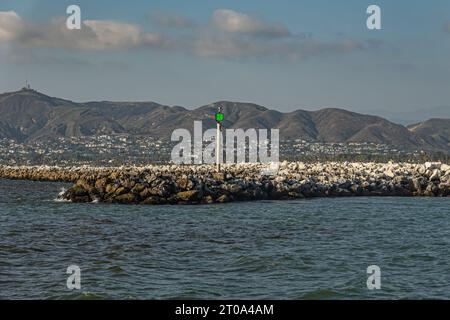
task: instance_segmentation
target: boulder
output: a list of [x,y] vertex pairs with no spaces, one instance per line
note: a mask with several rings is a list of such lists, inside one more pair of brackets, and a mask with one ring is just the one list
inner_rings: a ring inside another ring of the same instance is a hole
[[131,204],[136,202],[135,195],[132,193],[124,193],[126,194],[121,194],[117,196],[114,197],[114,201],[119,203],[126,204]]
[[161,199],[159,197],[155,196],[150,196],[139,203],[146,205],[156,205],[161,203]]
[[394,178],[395,176],[394,172],[391,170],[386,170],[385,172],[384,170],[384,174],[383,172],[384,176],[385,176],[389,178]]
[[199,200],[200,192],[197,190],[190,190],[188,191],[178,192],[176,196],[179,200],[188,202],[193,201],[197,201]]
[[430,178],[431,181],[435,181],[439,180],[441,175],[441,171],[439,169],[435,169],[431,175]]
[[220,196],[219,196],[216,201],[216,202],[220,203],[224,203],[232,201],[231,200],[229,196],[225,194],[224,194]]

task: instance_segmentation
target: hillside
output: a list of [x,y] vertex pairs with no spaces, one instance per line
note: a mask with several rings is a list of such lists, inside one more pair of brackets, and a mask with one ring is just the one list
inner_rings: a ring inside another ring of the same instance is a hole
[[216,112],[218,105],[222,106],[225,115],[224,128],[279,128],[281,139],[301,139],[312,142],[370,142],[391,145],[404,150],[415,149],[450,151],[450,119],[432,119],[419,124],[406,127],[376,116],[360,114],[341,109],[328,108],[315,111],[300,110],[284,113],[254,104],[224,101],[218,102],[191,110],[181,107],[171,107],[152,102],[111,102],[107,101],[79,103],[49,96],[33,90],[23,90],[15,92],[0,94],[0,138],[8,138],[23,142],[60,136],[64,137],[115,134],[147,135],[169,140],[172,131],[178,128],[192,129],[194,120],[202,120],[204,129],[214,127],[215,123],[210,117]]

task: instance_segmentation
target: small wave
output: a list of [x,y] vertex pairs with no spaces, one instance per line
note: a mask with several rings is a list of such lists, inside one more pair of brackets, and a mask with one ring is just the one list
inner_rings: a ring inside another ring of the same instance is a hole
[[126,272],[125,271],[124,269],[119,266],[112,266],[108,268],[108,270],[115,274],[122,273]]
[[303,299],[309,300],[324,299],[334,299],[338,298],[339,294],[339,293],[333,290],[329,289],[317,289],[306,293],[300,297],[298,298]]
[[62,187],[61,186],[60,192],[58,194],[59,197],[63,196],[67,190],[66,188]]
[[52,200],[55,202],[71,202],[70,200],[62,198],[64,197],[62,196],[66,193],[67,189],[63,187],[62,188],[61,186],[60,191],[55,199]]

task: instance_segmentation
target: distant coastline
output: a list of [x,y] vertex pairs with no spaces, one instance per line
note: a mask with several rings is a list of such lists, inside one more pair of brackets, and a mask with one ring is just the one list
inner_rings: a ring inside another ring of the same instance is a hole
[[[104,101],[80,103],[46,95],[34,90],[27,89],[0,94],[0,111],[3,120],[0,124],[0,141],[4,139],[2,150],[18,148],[25,152],[30,143],[34,149],[47,149],[42,146],[48,146],[54,157],[60,157],[67,152],[87,152],[85,144],[89,144],[108,154],[106,146],[122,145],[122,141],[116,141],[115,137],[134,137],[133,148],[125,150],[148,153],[150,146],[164,154],[156,145],[162,145],[161,141],[170,141],[171,134],[176,129],[183,128],[192,132],[194,121],[203,121],[204,129],[216,127],[215,120],[210,117],[216,113],[218,105],[222,107],[225,118],[223,122],[223,128],[258,129],[270,129],[275,128],[280,130],[280,141],[292,141],[286,145],[288,150],[295,149],[295,153],[286,152],[286,156],[304,155],[341,154],[396,155],[400,153],[412,154],[433,153],[450,154],[449,135],[450,119],[428,119],[405,126],[391,122],[379,116],[362,114],[338,108],[325,108],[314,111],[300,110],[283,112],[256,104],[243,102],[221,101],[191,109],[178,106],[167,106],[152,102],[118,102]],[[26,160],[43,157],[45,153],[30,154]],[[89,140],[79,141],[72,145],[71,140],[76,138],[85,138]],[[155,140],[153,144],[148,145],[141,140]],[[329,150],[331,144],[343,144]],[[304,159],[284,158],[299,161]],[[94,159],[102,154],[95,154]],[[5,140],[12,140],[12,144]]]

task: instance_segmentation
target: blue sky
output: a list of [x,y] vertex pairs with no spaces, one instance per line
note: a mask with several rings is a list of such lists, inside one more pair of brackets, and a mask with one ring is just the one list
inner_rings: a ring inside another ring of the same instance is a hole
[[[150,100],[165,104],[193,107],[220,100],[244,101],[258,103],[277,110],[311,109],[338,107],[368,113],[410,113],[420,109],[429,110],[450,106],[450,2],[441,0],[427,1],[392,1],[337,0],[279,1],[257,0],[221,1],[216,0],[114,1],[98,0],[78,1],[0,0],[0,92],[16,90],[28,79],[35,88],[49,94],[78,101],[99,100]],[[66,6],[77,3],[81,9],[83,23],[82,32],[63,30]],[[366,28],[366,8],[371,4],[380,5],[382,12],[382,30],[372,32]],[[103,33],[113,28],[113,35]]]

